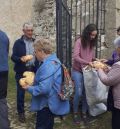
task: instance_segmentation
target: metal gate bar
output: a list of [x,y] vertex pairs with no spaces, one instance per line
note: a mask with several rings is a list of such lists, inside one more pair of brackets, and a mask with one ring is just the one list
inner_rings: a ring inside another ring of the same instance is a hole
[[[71,57],[71,31],[72,33],[71,28],[71,24],[72,26],[71,19],[71,14],[68,6],[67,5],[67,1],[57,0],[56,1],[56,12],[57,12],[56,14],[57,18],[56,16],[57,32],[57,55],[60,59],[62,63],[64,63],[69,69],[71,66],[71,59],[70,61]],[[72,13],[72,10],[71,11]]]
[[96,24],[98,31],[98,40],[96,46],[96,57],[99,57],[100,59],[101,53],[101,47],[103,43],[103,38],[105,35],[105,8],[106,0],[56,0],[56,14],[57,40],[57,54],[61,61],[67,65],[69,67],[71,67],[71,63],[72,57],[71,59],[72,47],[72,42],[74,42],[77,35],[79,35],[80,36],[83,30],[86,25],[92,23]]

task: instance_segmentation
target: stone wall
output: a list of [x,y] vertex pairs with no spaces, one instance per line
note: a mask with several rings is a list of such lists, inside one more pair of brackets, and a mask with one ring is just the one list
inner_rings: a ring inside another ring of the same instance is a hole
[[35,34],[38,38],[39,37],[51,38],[54,43],[55,43],[56,39],[56,21],[55,23],[56,18],[55,13],[56,15],[55,5],[55,1],[53,0],[34,0],[34,5],[33,3],[34,7],[32,21],[33,21],[35,29]]
[[11,45],[10,46],[10,51],[12,47],[13,46],[13,42],[22,34],[22,26],[24,22],[29,21],[31,20],[32,8],[32,0],[0,0],[0,28],[1,29],[7,33],[9,37]]
[[120,0],[116,0],[116,9],[115,7],[116,11],[116,29],[119,25],[120,27]]
[[115,40],[116,32],[116,8],[115,10],[116,6],[116,1],[114,0],[106,0],[106,13],[105,26],[106,32],[105,37],[105,41],[108,47],[109,48],[104,49],[102,52],[102,57],[106,58],[111,56],[111,54],[114,48],[113,43],[114,38]]
[[[56,40],[56,17],[55,12],[56,14],[55,4],[55,0],[0,0],[1,4],[0,5],[0,28],[5,31],[8,35],[10,39],[11,42],[10,49],[11,50],[14,41],[18,38],[19,38],[22,33],[22,27],[23,23],[27,21],[31,21],[34,23],[35,31],[34,33],[36,37],[50,37],[55,44]],[[113,45],[112,43],[114,39],[116,36],[116,28],[120,25],[119,20],[120,22],[120,0],[106,0],[106,26],[105,24],[106,30],[106,43],[108,44],[109,48],[102,51],[102,55],[103,57],[107,57],[112,54],[111,53],[113,50]]]
[[[56,25],[55,18],[56,20],[55,10],[56,12],[55,5],[55,0],[34,0],[33,4],[32,21],[34,23],[35,31],[35,35],[38,37],[49,37],[54,40],[53,41],[55,44],[56,40]],[[120,0],[106,0],[106,20],[105,24],[106,30],[105,41],[107,44],[108,48],[102,50],[101,56],[106,58],[110,56],[112,52],[114,47],[113,46],[113,40],[115,39],[116,35],[116,29],[118,25],[119,27],[119,20],[120,12],[119,8],[120,4]],[[74,21],[73,23],[75,24]],[[77,28],[79,28],[78,26]],[[74,32],[73,33],[74,35]]]
[[105,23],[106,29],[106,42],[108,46],[108,49],[106,49],[103,51],[102,52],[102,57],[110,57],[112,52],[114,49],[114,47],[113,42],[117,35],[116,30],[119,25],[120,27],[120,0],[106,0],[106,25]]
[[24,22],[28,21],[32,21],[34,25],[35,29],[35,30],[34,34],[38,37],[49,37],[55,42],[56,37],[56,33],[55,16],[55,1],[53,0],[0,0],[1,4],[0,5],[0,26],[1,29],[6,32],[9,37],[10,41],[10,54],[14,41],[22,35],[22,26]]

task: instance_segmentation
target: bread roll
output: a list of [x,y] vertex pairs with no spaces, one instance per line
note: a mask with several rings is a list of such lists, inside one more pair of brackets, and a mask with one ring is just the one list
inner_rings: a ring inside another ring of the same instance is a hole
[[26,61],[29,61],[33,59],[33,55],[27,55],[24,57]]
[[26,79],[26,82],[30,85],[32,85],[34,81],[35,74],[33,72],[27,71],[23,73],[23,75]]
[[23,77],[25,78],[21,78],[19,82],[21,86],[29,85],[33,85],[35,74],[33,72],[27,71],[23,73]]
[[107,67],[107,65],[99,61],[94,61],[93,63],[93,67],[98,68],[96,69],[102,68],[103,69]]
[[26,86],[27,85],[26,80],[25,78],[21,78],[19,81],[19,84],[22,86]]

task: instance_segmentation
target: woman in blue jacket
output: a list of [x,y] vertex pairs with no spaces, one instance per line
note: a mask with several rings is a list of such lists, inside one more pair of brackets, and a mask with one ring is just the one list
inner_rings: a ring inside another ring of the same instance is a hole
[[34,45],[35,55],[37,59],[41,62],[42,60],[42,63],[40,67],[38,69],[36,73],[34,84],[33,86],[24,86],[22,87],[28,91],[28,92],[32,94],[31,110],[33,111],[37,111],[36,128],[37,129],[53,129],[54,121],[54,114],[57,115],[64,115],[68,113],[69,111],[69,101],[63,101],[59,99],[58,93],[59,93],[61,89],[62,77],[61,68],[61,64],[59,60],[56,56],[56,54],[52,53],[52,46],[48,39],[40,39],[38,40],[36,40]]

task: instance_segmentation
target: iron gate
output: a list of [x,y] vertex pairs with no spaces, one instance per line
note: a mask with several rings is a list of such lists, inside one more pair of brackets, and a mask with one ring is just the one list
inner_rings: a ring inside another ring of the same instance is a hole
[[71,26],[71,15],[69,11],[69,9],[67,5],[67,1],[57,0],[56,1],[56,17],[57,33],[57,54],[62,63],[64,63],[69,69],[71,66],[71,31],[72,33]]
[[72,43],[74,43],[75,39],[81,35],[82,31],[87,24],[92,23],[96,24],[98,31],[98,40],[96,44],[96,57],[100,58],[101,54],[101,50],[103,47],[105,35],[105,8],[106,0],[56,0],[56,17],[57,35],[57,52],[58,56],[63,63],[67,65],[66,66],[70,68],[71,67],[71,63]]

